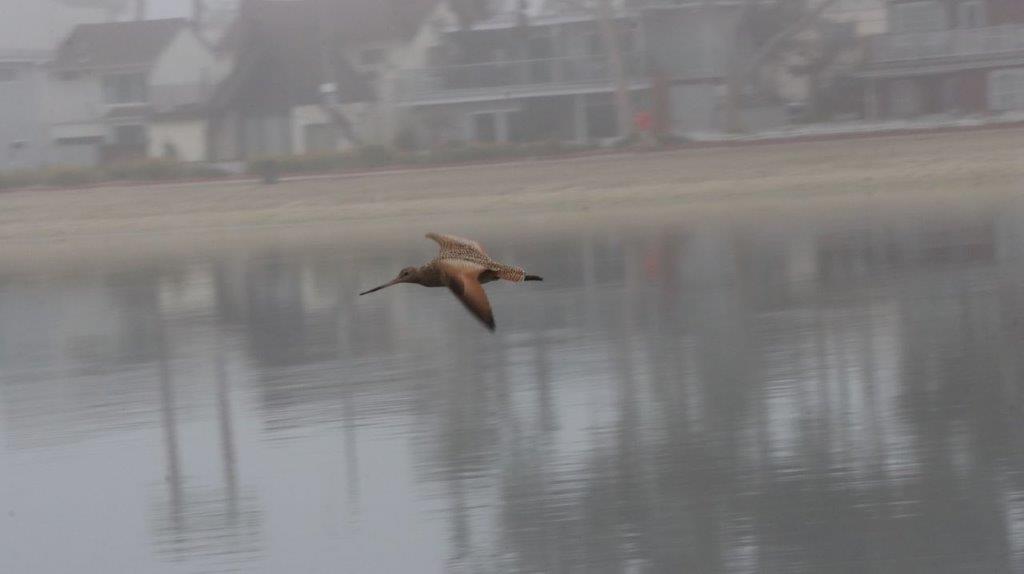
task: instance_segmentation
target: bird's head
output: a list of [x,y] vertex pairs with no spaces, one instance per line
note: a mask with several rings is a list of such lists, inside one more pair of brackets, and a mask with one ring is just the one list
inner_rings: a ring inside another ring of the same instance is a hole
[[377,291],[396,284],[405,283],[419,283],[420,281],[419,270],[415,267],[407,267],[402,269],[396,277],[389,282],[372,289],[363,292],[358,295],[363,295]]

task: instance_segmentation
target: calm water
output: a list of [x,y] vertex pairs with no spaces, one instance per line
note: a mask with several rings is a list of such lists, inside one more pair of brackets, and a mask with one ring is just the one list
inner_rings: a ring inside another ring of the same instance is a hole
[[543,284],[489,286],[500,330],[490,336],[444,291],[402,286],[362,299],[355,294],[433,253],[429,242],[379,252],[312,249],[168,259],[131,266],[91,265],[67,272],[0,275],[0,573],[122,572],[1024,572],[1024,206],[1005,205],[985,215],[933,218],[875,214],[823,226],[806,217],[754,227],[711,218],[702,224],[592,230],[567,239],[532,236],[491,246],[493,256],[524,264],[549,279]]

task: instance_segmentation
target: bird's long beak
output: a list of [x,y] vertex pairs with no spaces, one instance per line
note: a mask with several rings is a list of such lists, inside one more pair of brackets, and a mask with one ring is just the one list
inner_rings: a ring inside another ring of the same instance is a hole
[[382,285],[366,291],[359,293],[360,296],[374,292],[396,284],[401,282],[398,278]]

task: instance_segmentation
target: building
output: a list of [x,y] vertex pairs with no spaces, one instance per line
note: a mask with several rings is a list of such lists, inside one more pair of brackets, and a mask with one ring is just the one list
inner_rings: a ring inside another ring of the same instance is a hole
[[[864,115],[863,90],[857,74],[862,67],[870,37],[886,32],[887,12],[885,0],[813,0],[797,9],[803,14],[819,9],[823,10],[788,42],[782,56],[762,67],[760,82],[774,84],[775,92],[790,105],[793,120],[804,122],[818,122],[836,120],[862,119]],[[799,14],[782,19],[782,27],[787,26],[793,17],[801,17]]]
[[[610,22],[622,55],[621,83],[609,52],[607,30],[596,12],[567,0],[433,0],[324,2],[311,0],[247,0],[219,49],[234,60],[233,72],[219,88],[210,106],[212,156],[219,161],[247,160],[263,156],[333,152],[364,144],[428,147],[454,142],[521,142],[554,140],[584,143],[606,143],[623,136],[616,99],[619,86],[625,87],[635,112],[648,112],[659,130],[680,135],[722,131],[726,124],[725,95],[730,66],[752,54],[755,47],[743,28],[751,4],[741,1],[620,0],[612,3]],[[878,24],[878,0],[845,0],[829,11],[828,20],[849,33]],[[784,98],[744,99],[740,113],[745,127],[754,131],[776,127],[787,122]],[[844,55],[819,75],[830,79],[849,58]]]
[[[663,94],[654,100],[666,100],[665,120],[673,134],[709,133],[726,131],[728,124],[726,105],[727,84],[731,66],[747,62],[755,50],[752,40],[755,30],[750,21],[752,3],[721,0],[706,2],[677,2],[673,0],[649,0],[638,4],[642,38],[647,66],[642,72],[664,83]],[[740,103],[738,112],[739,122],[745,130],[756,131],[776,127],[786,122],[782,100],[762,97],[763,90],[753,90]],[[752,78],[746,78],[753,85]]]
[[199,39],[189,21],[184,19],[166,19],[79,25],[60,45],[50,66],[49,96],[47,100],[54,164],[93,165],[104,162],[151,156],[169,156],[188,161],[203,161],[208,157],[205,115],[202,106],[225,70],[210,47]]
[[959,115],[1001,113],[1024,110],[1024,3],[1017,0],[917,0],[911,2],[891,1],[889,5],[889,32],[872,37],[865,65],[859,75],[866,80],[866,102],[869,118],[908,118],[932,115]]
[[49,53],[42,51],[21,50],[17,51],[0,51],[0,170],[28,169],[41,167],[48,162],[50,150],[43,102],[46,94],[46,63],[49,59]]
[[[737,31],[746,2],[681,2],[666,0],[637,0],[613,2],[608,16],[621,53],[623,77],[619,78],[608,47],[608,37],[598,13],[577,3],[558,0],[496,0],[484,16],[440,25],[432,45],[425,47],[426,67],[402,69],[394,75],[399,108],[407,111],[408,125],[418,146],[464,141],[485,142],[519,142],[553,140],[583,143],[607,143],[623,136],[617,114],[616,95],[621,79],[635,112],[651,112],[657,129],[679,135],[722,130],[724,120],[723,101],[730,58],[744,48]],[[783,107],[777,104],[774,109],[747,107],[743,112],[750,125],[762,128],[784,121]]]
[[4,3],[0,20],[0,170],[37,168],[52,162],[47,126],[47,108],[45,104],[48,91],[46,65],[51,60],[53,47],[76,26],[83,23],[102,22],[113,16],[112,12],[97,4],[81,5],[53,0],[34,0],[30,2],[16,1]]
[[395,106],[390,78],[394,69],[415,64],[422,55],[427,22],[445,10],[442,0],[407,0],[399,3],[368,0],[327,3],[311,0],[251,0],[243,4],[235,24],[229,30],[220,49],[234,59],[233,71],[218,89],[211,104],[211,123],[216,160],[222,161],[243,160],[272,155],[330,153],[357,145],[394,143],[400,112]]
[[[432,45],[424,47],[423,67],[398,70],[393,77],[398,108],[406,111],[411,137],[420,145],[437,145],[455,141],[506,142],[547,140],[594,141],[620,136],[615,117],[613,68],[607,55],[599,25],[593,14],[564,9],[561,2],[522,2],[514,1],[492,3],[490,14],[475,20],[437,23]],[[638,13],[618,9],[613,22],[620,35],[628,87],[634,98],[641,99],[652,84],[644,71]]]

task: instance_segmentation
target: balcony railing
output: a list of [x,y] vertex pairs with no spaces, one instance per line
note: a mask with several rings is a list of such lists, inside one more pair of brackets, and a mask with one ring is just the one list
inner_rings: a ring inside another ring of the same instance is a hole
[[[490,94],[514,92],[518,94],[541,93],[597,86],[611,86],[613,82],[612,65],[606,57],[564,57],[557,58],[493,62],[459,65],[451,65],[400,72],[397,82],[397,92],[400,99],[407,101],[469,97],[485,97]],[[638,79],[642,71],[642,57],[638,54],[629,54],[623,59],[627,78]]]
[[870,47],[870,62],[876,64],[907,62],[925,60],[964,60],[978,58],[1024,55],[1024,25],[1006,25],[993,27],[958,29],[922,32],[884,34],[873,38]]

